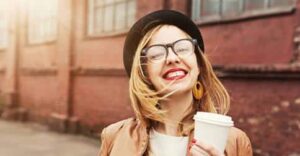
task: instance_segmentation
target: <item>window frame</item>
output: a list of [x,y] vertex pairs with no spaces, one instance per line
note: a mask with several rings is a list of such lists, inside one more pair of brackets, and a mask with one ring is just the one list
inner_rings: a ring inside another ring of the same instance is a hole
[[[201,14],[200,16],[201,10],[196,6],[200,6],[202,0],[191,0],[191,17],[196,23],[200,25],[207,24],[221,23],[226,22],[237,21],[245,19],[262,17],[280,14],[284,14],[293,12],[296,8],[297,0],[293,0],[293,4],[289,6],[285,6],[270,8],[270,6],[271,0],[267,0],[266,4],[265,4],[267,8],[259,10],[245,10],[245,0],[242,0],[242,2],[240,8],[241,13],[233,16],[222,16],[221,13],[222,8],[222,4],[220,5],[220,9],[219,10],[218,15],[214,15],[213,17],[207,17],[203,19],[200,19]],[[220,0],[221,3],[225,0]]]
[[[108,32],[103,31],[101,32],[97,32],[95,27],[95,22],[94,22],[97,15],[96,14],[96,8],[99,8],[99,6],[96,6],[96,0],[86,0],[86,9],[87,7],[86,14],[86,21],[85,34],[87,38],[94,38],[116,36],[126,34],[130,28],[130,26],[128,26],[133,24],[134,23],[128,24],[129,17],[128,16],[129,11],[127,10],[126,12],[125,27],[122,29],[117,29],[113,28],[112,31],[106,31]],[[116,5],[119,3],[125,3],[125,11],[127,8],[128,10],[130,1],[135,1],[134,12],[134,14],[132,18],[134,18],[134,22],[136,19],[137,9],[137,5],[138,1],[136,0],[124,0],[124,2],[114,2],[111,4],[109,6],[112,5],[114,10],[113,14],[113,27],[115,27],[115,24],[114,26],[116,15],[115,17],[116,11],[115,13],[116,7]],[[103,4],[105,5],[101,7],[104,8],[108,6],[107,4]],[[104,14],[103,17],[105,16]]]

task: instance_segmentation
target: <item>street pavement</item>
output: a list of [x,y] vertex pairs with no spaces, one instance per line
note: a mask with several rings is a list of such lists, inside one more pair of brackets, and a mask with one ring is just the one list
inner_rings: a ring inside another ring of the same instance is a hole
[[0,118],[0,156],[97,156],[100,144],[99,140],[85,137],[80,135],[63,134],[50,131],[45,127],[37,124],[29,123],[24,123],[1,120]]

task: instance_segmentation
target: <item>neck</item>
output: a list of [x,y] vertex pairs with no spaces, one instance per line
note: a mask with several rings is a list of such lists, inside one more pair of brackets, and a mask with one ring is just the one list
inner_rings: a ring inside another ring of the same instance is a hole
[[162,109],[167,111],[165,115],[165,121],[164,123],[160,123],[154,128],[161,133],[163,133],[169,135],[173,135],[178,136],[179,134],[178,132],[180,124],[185,116],[192,111],[193,107],[193,97],[191,92],[187,92],[187,93],[173,95],[169,97],[168,98],[167,100],[160,102],[161,107]]

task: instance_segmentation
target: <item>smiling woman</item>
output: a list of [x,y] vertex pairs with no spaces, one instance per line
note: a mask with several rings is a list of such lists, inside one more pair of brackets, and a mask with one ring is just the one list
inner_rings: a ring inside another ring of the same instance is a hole
[[225,151],[219,151],[212,145],[204,143],[200,140],[194,140],[194,125],[193,116],[199,111],[223,114],[227,114],[229,107],[229,96],[226,90],[213,72],[211,65],[204,53],[204,45],[201,34],[197,26],[186,16],[178,12],[169,10],[161,10],[149,14],[143,17],[135,23],[128,33],[125,43],[123,56],[125,68],[129,77],[129,89],[132,106],[136,116],[132,118],[110,125],[101,132],[102,143],[100,151],[100,156],[135,155],[170,155],[174,156],[191,155],[197,156],[205,154],[215,156],[225,155],[236,156],[248,156],[252,155],[252,150],[250,142],[246,134],[237,128],[232,127],[229,131],[229,136]]

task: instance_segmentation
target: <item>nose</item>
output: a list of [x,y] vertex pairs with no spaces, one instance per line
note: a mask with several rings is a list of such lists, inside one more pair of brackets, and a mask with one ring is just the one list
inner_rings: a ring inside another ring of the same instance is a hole
[[166,64],[177,63],[181,62],[180,61],[179,57],[178,56],[173,50],[170,46],[168,49],[168,52],[166,58]]

